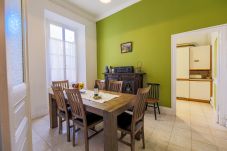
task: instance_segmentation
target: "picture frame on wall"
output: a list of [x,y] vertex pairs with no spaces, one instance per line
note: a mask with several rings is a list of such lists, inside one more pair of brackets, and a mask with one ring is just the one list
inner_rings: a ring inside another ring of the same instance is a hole
[[132,42],[127,42],[125,43],[121,43],[121,47],[120,45],[121,49],[121,53],[125,53],[132,52]]

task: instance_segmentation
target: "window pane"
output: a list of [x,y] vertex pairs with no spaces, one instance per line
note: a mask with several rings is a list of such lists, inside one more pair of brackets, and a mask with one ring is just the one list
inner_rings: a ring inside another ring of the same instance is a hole
[[76,50],[75,49],[75,44],[73,43],[65,42],[65,47],[66,55],[75,56],[77,56],[75,54]]
[[63,55],[64,54],[63,47],[63,41],[54,39],[50,39],[49,42],[49,52],[50,54],[54,54]]
[[53,38],[57,39],[62,40],[62,27],[56,25],[50,24],[50,37]]
[[70,42],[74,42],[75,38],[75,36],[74,31],[73,31],[66,29],[65,30],[65,41]]
[[7,11],[6,13],[7,18],[6,19],[6,30],[7,46],[7,50],[8,50],[7,54],[9,57],[9,71],[10,79],[12,83],[13,86],[21,84],[24,82],[24,77],[23,54],[23,42],[22,25],[21,6],[21,2],[18,1],[18,5],[14,5],[16,6],[13,11]]
[[50,70],[51,72],[51,81],[65,80],[64,79],[64,70],[62,69],[52,69]]
[[71,69],[66,69],[66,78],[71,82],[76,82],[76,71]]
[[48,54],[49,62],[49,77],[51,81],[60,80],[68,80],[71,82],[76,82],[76,55],[75,36],[75,32],[56,25],[50,24],[50,34],[48,38],[49,38],[49,50]]

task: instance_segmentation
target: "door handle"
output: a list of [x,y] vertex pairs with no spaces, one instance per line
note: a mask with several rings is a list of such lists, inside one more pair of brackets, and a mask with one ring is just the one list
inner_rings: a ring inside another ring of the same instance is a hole
[[199,62],[199,59],[195,59],[197,60],[194,60],[194,62]]

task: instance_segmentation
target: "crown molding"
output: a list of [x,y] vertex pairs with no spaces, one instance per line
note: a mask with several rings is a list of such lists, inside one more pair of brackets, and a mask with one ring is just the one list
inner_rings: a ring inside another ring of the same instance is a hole
[[132,5],[141,1],[142,0],[132,0],[128,2],[126,2],[113,9],[109,10],[102,14],[98,16],[97,15],[96,21],[99,21],[103,19],[116,13]]
[[48,0],[70,11],[76,14],[89,20],[89,21],[96,22],[96,16],[91,14],[91,13],[85,11],[78,7],[78,6],[67,1],[57,0]]
[[99,21],[118,12],[132,5],[141,1],[142,0],[131,0],[120,5],[119,6],[109,10],[100,15],[97,16],[82,9],[76,5],[68,1],[56,0],[48,0],[66,9],[71,11],[76,14],[89,20],[94,22]]

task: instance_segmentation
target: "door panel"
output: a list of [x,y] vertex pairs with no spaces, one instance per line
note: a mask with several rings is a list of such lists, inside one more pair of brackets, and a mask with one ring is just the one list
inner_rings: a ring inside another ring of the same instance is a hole
[[190,98],[195,99],[206,100],[210,100],[210,82],[198,81],[190,81]]
[[177,48],[177,50],[176,57],[177,55],[176,65],[177,67],[176,66],[177,72],[176,70],[177,74],[177,78],[186,79],[190,78],[189,77],[189,47],[186,47],[182,48]]
[[26,58],[27,54],[26,47],[26,36],[24,23],[27,20],[23,20],[23,13],[22,8],[25,8],[22,2],[26,2],[23,0],[5,0],[5,22],[6,27],[5,32],[6,49],[7,77],[8,96],[9,112],[10,137],[11,151],[28,151],[32,150],[31,147],[31,125],[28,95],[27,86],[28,77],[27,72],[27,65]]
[[189,98],[189,81],[177,81],[176,84],[176,96],[182,98]]
[[207,70],[211,69],[211,63],[210,65],[211,61],[210,54],[211,53],[210,46],[200,46],[198,47],[194,47],[190,48],[190,69],[193,70],[199,70],[203,69],[202,70],[206,69]]

